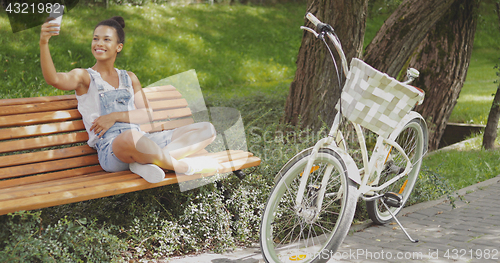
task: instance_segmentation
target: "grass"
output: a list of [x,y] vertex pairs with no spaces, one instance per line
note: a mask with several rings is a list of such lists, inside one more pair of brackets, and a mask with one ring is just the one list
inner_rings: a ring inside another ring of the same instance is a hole
[[471,60],[466,80],[463,87],[456,105],[450,117],[450,122],[463,123],[486,124],[493,99],[493,95],[498,87],[496,72],[499,71],[493,68],[500,63],[500,22],[495,12],[494,1],[482,1],[480,8],[480,12]]
[[476,149],[465,151],[459,151],[455,150],[436,153],[424,159],[423,165],[428,167],[428,169],[439,173],[443,179],[447,180],[452,188],[457,190],[473,184],[481,182],[494,177],[500,174],[500,151],[488,151]]
[[[79,67],[85,68],[93,66],[95,61],[90,51],[90,43],[93,26],[103,19],[116,15],[122,15],[126,22],[126,38],[124,50],[115,63],[117,68],[124,68],[133,72],[140,78],[143,87],[162,79],[195,68],[204,93],[230,98],[234,96],[246,96],[257,90],[266,93],[274,93],[280,90],[284,95],[294,75],[296,54],[300,45],[301,33],[299,29],[305,8],[302,3],[272,7],[213,5],[170,6],[148,5],[136,7],[132,6],[112,6],[108,9],[95,9],[79,6],[65,14],[60,35],[51,39],[49,43],[56,69],[63,72]],[[6,13],[0,13],[0,20],[0,66],[3,70],[0,74],[0,93],[3,98],[26,97],[59,94],[63,93],[44,83],[39,64],[39,54],[38,43],[40,26],[14,34],[11,32]]]

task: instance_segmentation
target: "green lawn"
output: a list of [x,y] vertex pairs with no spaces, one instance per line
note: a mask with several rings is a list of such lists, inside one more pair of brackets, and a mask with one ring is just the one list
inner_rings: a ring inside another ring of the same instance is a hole
[[[92,66],[95,62],[90,50],[90,44],[93,27],[101,20],[116,15],[122,15],[126,22],[126,38],[124,50],[116,62],[116,67],[126,69],[136,73],[144,87],[161,79],[195,68],[203,91],[209,94],[230,98],[235,95],[245,96],[254,92],[275,93],[278,87],[284,95],[295,73],[295,61],[302,34],[299,28],[303,21],[305,4],[292,4],[272,7],[209,5],[171,6],[147,5],[141,7],[127,6],[112,6],[108,9],[93,9],[79,6],[64,15],[60,35],[51,39],[49,44],[57,71],[68,71],[77,67],[87,68]],[[7,15],[3,11],[0,15],[0,67],[4,70],[0,71],[0,97],[7,98],[62,94],[44,83],[39,64],[38,42],[40,26],[14,34],[11,32]]]
[[450,117],[450,122],[467,123],[482,124],[486,124],[487,118],[493,98],[492,94],[496,92],[498,84],[493,82],[499,78],[495,75],[499,70],[494,68],[494,66],[500,64],[500,31],[498,17],[495,12],[494,1],[482,1],[472,56],[466,80],[457,103]]

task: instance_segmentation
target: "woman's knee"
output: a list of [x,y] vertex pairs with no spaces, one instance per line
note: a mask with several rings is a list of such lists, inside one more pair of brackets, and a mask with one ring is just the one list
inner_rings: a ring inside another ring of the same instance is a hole
[[213,141],[216,136],[216,131],[214,126],[209,122],[200,122],[196,123],[176,129],[172,137],[172,141],[185,137],[186,135],[191,138],[196,138],[197,142],[211,139]]
[[157,154],[159,147],[152,141],[146,137],[141,132],[133,130],[129,130],[122,133],[114,139],[113,144],[113,152],[117,153],[122,152],[126,153],[131,154],[135,153],[136,151],[147,154]]
[[215,128],[213,124],[209,122],[202,122],[199,124],[202,124],[202,128],[201,129],[207,137],[207,139],[215,139],[216,135],[217,135],[216,132]]

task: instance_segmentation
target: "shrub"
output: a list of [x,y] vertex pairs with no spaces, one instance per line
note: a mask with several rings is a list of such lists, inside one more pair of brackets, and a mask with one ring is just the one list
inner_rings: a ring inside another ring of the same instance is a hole
[[112,233],[117,230],[113,227],[109,227],[105,225],[99,227],[94,220],[89,221],[84,218],[79,220],[68,220],[66,217],[59,220],[57,224],[43,227],[42,220],[40,216],[41,212],[27,212],[21,211],[9,215],[10,219],[6,221],[2,229],[8,231],[7,239],[4,240],[3,249],[0,254],[0,262],[45,262],[49,261],[62,262],[106,262],[119,261],[121,258],[121,253],[126,247],[125,243]]

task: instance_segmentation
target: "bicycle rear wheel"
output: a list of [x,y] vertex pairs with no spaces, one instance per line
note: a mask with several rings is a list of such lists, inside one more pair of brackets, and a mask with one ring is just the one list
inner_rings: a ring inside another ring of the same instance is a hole
[[[357,200],[356,185],[348,178],[346,166],[341,157],[331,149],[324,148],[319,151],[308,179],[303,201],[300,208],[296,208],[295,202],[302,174],[312,151],[311,147],[292,158],[279,174],[279,180],[272,191],[264,211],[262,219],[260,238],[262,253],[266,262],[326,262],[335,252],[347,234],[353,218]],[[330,175],[320,212],[317,216],[312,204],[317,200],[323,177],[328,172]]]
[[[403,149],[411,161],[414,166],[407,176],[404,176],[397,181],[387,187],[383,192],[394,192],[402,195],[402,203],[401,207],[391,207],[391,212],[395,215],[400,212],[412,192],[420,170],[422,157],[427,150],[427,140],[428,135],[426,126],[420,118],[415,118],[408,122],[397,136],[395,140]],[[381,172],[380,179],[378,185],[381,185],[395,177],[405,169],[406,165],[406,161],[398,150],[393,149],[390,152],[385,165],[385,169]],[[368,215],[373,222],[377,224],[384,224],[389,222],[392,218],[380,199],[372,201],[366,201]]]

